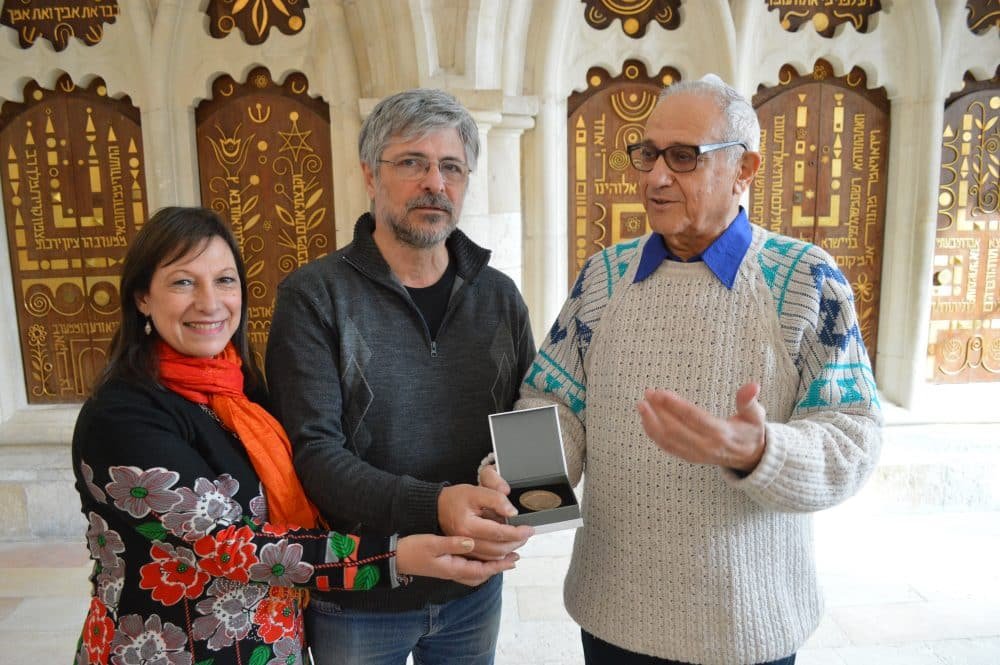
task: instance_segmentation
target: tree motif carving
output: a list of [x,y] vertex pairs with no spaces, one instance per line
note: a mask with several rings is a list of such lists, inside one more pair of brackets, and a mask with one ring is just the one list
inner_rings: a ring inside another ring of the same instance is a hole
[[258,359],[263,359],[277,285],[289,272],[334,249],[333,180],[330,162],[330,128],[329,107],[322,98],[309,96],[307,78],[300,73],[289,74],[281,85],[273,81],[266,67],[252,69],[243,85],[224,74],[212,83],[213,97],[198,105],[195,112],[202,202],[229,220],[246,262],[249,296],[249,338]]

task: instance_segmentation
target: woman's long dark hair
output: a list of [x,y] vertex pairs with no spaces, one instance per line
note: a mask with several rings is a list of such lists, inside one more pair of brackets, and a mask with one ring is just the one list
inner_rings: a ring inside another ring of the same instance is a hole
[[197,207],[167,207],[157,211],[136,235],[127,251],[122,268],[120,289],[121,309],[121,323],[110,344],[107,364],[95,383],[95,390],[114,378],[144,385],[155,385],[158,379],[158,364],[154,346],[159,337],[155,330],[149,335],[145,334],[146,317],[138,310],[137,297],[148,293],[153,275],[158,267],[168,265],[184,257],[193,250],[203,249],[212,238],[220,237],[232,251],[239,278],[242,299],[240,320],[231,340],[242,360],[248,390],[263,384],[262,375],[249,348],[247,332],[248,296],[245,266],[237,243],[231,230],[218,214],[209,209]]

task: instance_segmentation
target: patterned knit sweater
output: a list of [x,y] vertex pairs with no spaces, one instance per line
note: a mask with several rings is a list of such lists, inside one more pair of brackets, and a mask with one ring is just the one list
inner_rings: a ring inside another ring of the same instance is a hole
[[[735,665],[779,659],[797,650],[817,626],[823,609],[814,564],[811,512],[834,505],[855,493],[874,468],[879,453],[881,415],[873,376],[857,323],[850,288],[830,256],[815,246],[753,227],[753,240],[730,291],[701,263],[663,262],[647,280],[632,283],[645,238],[612,247],[588,260],[526,379],[518,409],[558,403],[570,475],[575,484],[584,472],[583,527],[577,532],[571,566],[564,585],[568,612],[585,630],[622,648],[659,657],[706,665]],[[736,389],[748,381],[758,381],[767,418],[765,452],[756,470],[745,476],[715,466],[692,464],[662,452],[645,434],[635,407],[646,387],[669,388],[721,418],[733,415]]]

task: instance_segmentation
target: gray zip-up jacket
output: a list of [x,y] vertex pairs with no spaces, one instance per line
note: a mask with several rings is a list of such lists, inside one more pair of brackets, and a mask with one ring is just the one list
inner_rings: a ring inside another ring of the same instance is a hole
[[[451,298],[436,338],[432,339],[419,309],[385,262],[372,238],[374,219],[367,213],[357,220],[353,243],[296,271],[280,285],[265,359],[272,406],[293,443],[295,466],[307,493],[334,528],[361,529],[370,534],[439,533],[437,498],[445,484],[475,483],[479,461],[492,449],[487,415],[511,409],[535,353],[526,305],[511,279],[487,265],[490,254],[456,229],[446,242],[457,272]],[[357,593],[340,592],[327,598],[348,607],[403,611],[460,597],[472,589],[454,583],[419,578],[403,589]]]

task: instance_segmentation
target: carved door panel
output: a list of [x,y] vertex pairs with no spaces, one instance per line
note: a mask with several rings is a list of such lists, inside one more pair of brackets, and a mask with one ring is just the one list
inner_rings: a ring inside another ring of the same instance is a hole
[[761,87],[753,101],[761,124],[762,166],[750,190],[750,220],[768,229],[817,244],[831,254],[854,290],[856,310],[862,335],[873,366],[875,362],[883,244],[889,132],[889,105],[884,89],[866,90],[864,74],[857,68],[843,78],[832,78],[832,67],[820,59],[812,75],[800,77],[791,66],[782,67],[779,86],[768,89]]
[[1000,377],[1000,288],[997,280],[1000,269],[1000,72],[998,68],[997,76],[982,83],[967,76],[964,89],[950,98],[945,107],[936,241],[932,280],[932,299],[928,354],[929,379],[938,383],[963,383],[997,381]]
[[676,69],[664,66],[655,77],[647,77],[644,64],[631,59],[624,63],[621,76],[613,77],[604,69],[595,66],[588,71],[586,90],[572,93],[568,101],[568,111],[569,271],[569,284],[573,283],[586,258],[620,241],[641,236],[649,231],[645,210],[638,192],[637,175],[630,165],[626,150],[627,144],[641,141],[645,121],[652,110],[663,87],[681,79]]
[[263,360],[278,283],[293,270],[335,249],[332,169],[330,162],[330,130],[329,107],[322,98],[308,96],[308,84],[303,74],[291,73],[280,86],[271,80],[268,70],[260,66],[249,73],[246,84],[239,84],[226,74],[213,82],[213,98],[198,105],[196,112],[198,155],[202,202],[230,221],[247,266],[249,297],[249,339],[259,362]]
[[147,216],[139,110],[127,98],[109,99],[103,80],[95,79],[87,89],[78,87],[64,74],[50,91],[32,81],[24,89],[24,103],[6,102],[0,111],[0,149],[6,162],[2,165],[3,196],[28,403],[58,403],[82,401],[105,362],[107,348],[119,318],[119,271],[127,246]]

